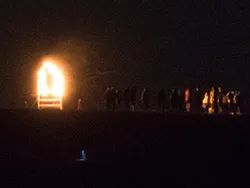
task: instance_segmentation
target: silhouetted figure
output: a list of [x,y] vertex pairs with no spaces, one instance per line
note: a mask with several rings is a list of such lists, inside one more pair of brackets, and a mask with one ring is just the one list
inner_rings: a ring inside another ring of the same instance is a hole
[[192,107],[194,110],[194,112],[199,113],[201,112],[203,98],[201,93],[199,89],[197,88],[196,88],[194,93],[192,103]]
[[208,113],[211,114],[214,112],[214,94],[215,90],[214,87],[212,87],[209,93],[209,99],[208,103],[209,101]]
[[130,88],[127,88],[124,92],[123,97],[124,95],[124,101],[125,109],[128,110],[130,109]]
[[123,96],[122,97],[122,92],[121,91],[117,89],[116,91],[117,95],[117,104],[120,105],[122,104]]
[[185,99],[184,97],[185,103],[185,112],[188,112],[189,113],[191,109],[191,93],[189,88],[185,90]]
[[83,98],[81,96],[78,100],[77,109],[79,111],[83,110]]
[[110,90],[110,100],[111,104],[109,105],[111,105],[111,109],[109,109],[113,112],[115,112],[116,108],[116,106],[118,95],[118,91],[114,89],[116,88],[112,87]]
[[224,95],[223,93],[222,107],[223,114],[224,113],[229,113],[229,101],[227,93],[225,93]]
[[141,95],[141,100],[144,105],[145,109],[148,110],[149,108],[149,97],[150,99],[149,95],[149,91],[145,88],[144,88]]
[[166,96],[166,94],[163,88],[162,88],[158,94],[157,99],[158,99],[158,103],[160,110],[160,111],[164,113],[165,111]]
[[245,93],[244,100],[245,98],[244,112],[245,113],[250,114],[250,91],[248,91]]
[[249,108],[247,101],[247,92],[241,93],[240,91],[240,110],[241,114],[248,112],[248,108]]
[[28,109],[29,108],[27,100],[26,102],[25,100],[24,105],[25,109]]
[[135,88],[132,88],[130,92],[130,97],[131,103],[132,111],[135,111],[136,107],[136,100],[137,94]]
[[218,90],[216,90],[215,89],[214,94],[213,98],[214,96],[213,101],[214,113],[217,114],[219,113],[219,108],[218,104],[219,106],[218,99]]
[[177,91],[178,93],[177,89],[173,89],[171,95],[171,107],[173,112],[177,112],[178,106],[178,95]]
[[120,106],[121,106],[123,98],[122,93],[119,89],[116,89],[115,92],[115,111],[117,108],[118,110]]
[[86,153],[84,150],[82,150],[81,155],[81,159],[79,160],[83,161],[86,161],[87,158]]
[[219,86],[218,90],[217,97],[218,113],[222,113],[224,109],[223,108],[223,99],[224,95],[221,88]]
[[205,91],[204,96],[202,103],[202,108],[203,108],[205,113],[208,113],[209,103],[209,96],[207,91],[206,93]]
[[235,101],[235,114],[240,115],[241,114],[242,104],[242,100],[240,91],[238,91],[236,92]]
[[234,110],[235,112],[234,107],[234,91],[230,90],[232,91],[229,91],[227,95],[229,104],[229,112],[230,114],[234,114]]
[[111,110],[111,99],[112,101],[111,96],[111,89],[109,86],[106,90],[105,94],[106,102],[106,110],[109,111]]
[[177,91],[177,112],[184,112],[184,103],[185,105],[183,98],[184,100],[184,93],[181,93],[181,91],[179,88]]

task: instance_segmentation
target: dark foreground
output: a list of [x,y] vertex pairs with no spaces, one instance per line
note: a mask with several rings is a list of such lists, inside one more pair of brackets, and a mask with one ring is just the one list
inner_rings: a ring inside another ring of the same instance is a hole
[[[175,115],[163,115],[155,113],[118,113],[114,114],[100,113],[81,113],[45,112],[18,110],[14,111],[0,110],[1,129],[0,133],[1,145],[0,161],[1,165],[1,187],[120,187],[229,187],[250,187],[250,121],[248,116],[233,117],[229,116]],[[82,148],[87,152],[88,161],[84,162],[77,161],[80,157]]]

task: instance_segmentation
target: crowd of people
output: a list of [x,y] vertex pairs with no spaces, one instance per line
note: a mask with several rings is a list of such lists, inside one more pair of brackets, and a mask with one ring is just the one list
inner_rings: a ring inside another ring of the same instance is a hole
[[[157,106],[158,110],[162,112],[172,112],[177,113],[182,112],[191,113],[189,112],[196,113],[219,114],[241,114],[242,110],[243,102],[240,91],[230,90],[226,92],[219,87],[215,89],[214,87],[203,92],[198,88],[192,89],[187,88],[182,93],[180,89],[173,89],[172,92],[167,94],[163,88],[158,92],[156,96],[152,97],[152,95],[147,88],[143,88],[140,93],[137,89],[132,87],[127,89],[123,91],[117,89],[113,87],[108,87],[105,93],[106,110],[114,113],[117,109],[117,105],[121,109],[128,111],[147,110],[152,110],[153,106]],[[81,99],[79,99],[78,104],[78,109],[82,109],[83,104]]]

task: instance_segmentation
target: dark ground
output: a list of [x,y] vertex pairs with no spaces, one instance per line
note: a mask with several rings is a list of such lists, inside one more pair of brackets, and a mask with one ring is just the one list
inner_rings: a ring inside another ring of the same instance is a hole
[[[1,181],[2,187],[120,187],[229,187],[250,187],[250,176],[250,131],[249,116],[232,117],[228,116],[184,115],[163,115],[155,113],[117,113],[113,114],[101,113],[73,113],[44,111],[46,112],[18,110],[0,110],[1,129],[0,133],[1,145],[0,161],[2,169]],[[87,151],[88,162],[77,162],[83,148]]]

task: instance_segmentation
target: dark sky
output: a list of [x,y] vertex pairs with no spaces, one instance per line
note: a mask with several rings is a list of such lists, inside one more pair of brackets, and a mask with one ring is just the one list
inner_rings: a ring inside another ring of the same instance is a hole
[[250,54],[250,14],[248,1],[216,1],[212,0],[208,1],[199,0],[195,1],[158,0],[124,1],[126,0],[106,1],[83,0],[79,1],[39,1],[25,0],[21,1],[10,1],[1,5],[0,15],[2,28],[0,33],[1,57],[0,73],[1,79],[0,84],[1,92],[0,107],[17,107],[24,98],[34,92],[35,85],[32,80],[40,59],[48,55],[59,57],[66,66],[71,79],[70,91],[75,94],[103,89],[110,84],[123,88],[131,84],[136,84],[149,87],[154,90],[162,86],[168,89],[174,87],[183,87],[201,85],[208,87],[217,84],[222,86],[244,88],[248,87],[250,66],[249,62]]

